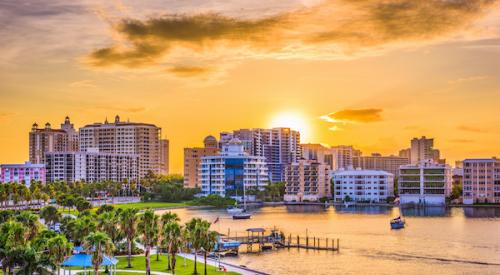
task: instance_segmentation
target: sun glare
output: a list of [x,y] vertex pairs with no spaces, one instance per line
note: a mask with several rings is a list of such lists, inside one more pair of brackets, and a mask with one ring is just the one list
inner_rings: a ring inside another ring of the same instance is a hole
[[310,131],[309,130],[309,126],[306,120],[302,114],[294,112],[285,112],[281,113],[276,113],[271,119],[269,127],[281,127],[290,128],[299,131],[301,135],[301,142],[309,140],[308,139]]

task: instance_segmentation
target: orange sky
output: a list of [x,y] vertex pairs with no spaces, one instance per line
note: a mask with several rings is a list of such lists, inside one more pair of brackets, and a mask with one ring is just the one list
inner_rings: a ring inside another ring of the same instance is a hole
[[199,145],[208,133],[217,136],[220,131],[242,128],[277,126],[288,121],[305,129],[305,141],[329,144],[353,144],[365,153],[397,154],[398,150],[407,147],[412,137],[424,135],[432,137],[445,158],[452,161],[469,157],[500,156],[500,73],[500,10],[497,1],[481,0],[459,1],[366,0],[298,1],[207,1],[197,0],[175,1],[70,1],[54,0],[40,6],[39,1],[7,1],[0,2],[0,38],[0,163],[22,162],[28,158],[28,132],[33,122],[59,124],[67,114],[77,126],[110,118],[117,114],[126,119],[158,124],[171,142],[171,166],[173,172],[182,172],[182,147]]

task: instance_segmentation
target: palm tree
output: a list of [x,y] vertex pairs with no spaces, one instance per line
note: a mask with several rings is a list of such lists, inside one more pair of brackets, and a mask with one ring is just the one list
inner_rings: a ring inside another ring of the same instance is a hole
[[110,254],[114,248],[112,241],[106,233],[100,232],[93,232],[86,237],[84,241],[85,250],[92,253],[92,262],[94,269],[94,275],[98,275],[98,271],[99,267],[102,263],[104,258],[104,254]]
[[134,239],[136,235],[137,223],[137,216],[138,210],[134,208],[128,208],[130,209],[126,209],[120,213],[120,227],[122,231],[125,235],[127,240],[128,248],[128,263],[127,268],[132,268],[131,262],[132,248],[133,239]]
[[28,231],[28,235],[27,238],[28,240],[32,240],[38,233],[39,226],[38,221],[38,216],[27,211],[22,211],[16,218],[17,221],[21,223],[26,227]]
[[79,244],[83,242],[85,238],[85,237],[92,233],[96,231],[96,225],[94,221],[93,222],[92,217],[87,216],[83,216],[76,219],[73,230],[73,240],[75,244]]
[[[176,256],[177,253],[181,247],[183,243],[182,232],[182,228],[175,220],[166,224],[163,228],[164,244],[167,248],[168,254],[169,255],[168,260],[168,265],[167,270],[171,269],[173,274],[175,274]],[[171,261],[170,260],[170,255],[172,256]]]
[[40,212],[40,217],[44,219],[46,224],[50,224],[52,226],[61,219],[61,215],[58,211],[54,206],[49,206],[42,208]]
[[197,224],[197,229],[195,230],[199,236],[199,241],[201,244],[201,249],[203,250],[204,256],[204,274],[207,275],[207,257],[210,252],[214,249],[217,239],[217,233],[214,231],[210,231],[210,226],[211,224],[207,221],[201,221],[203,222]]
[[140,216],[138,226],[138,231],[141,236],[142,242],[144,246],[145,250],[146,270],[146,275],[151,275],[150,264],[150,254],[151,248],[155,245],[157,241],[158,231],[158,217],[152,209],[148,209]]
[[26,234],[27,230],[21,223],[14,221],[9,221],[0,225],[0,260],[2,263],[2,268],[5,275],[7,268],[9,269],[9,274],[13,274],[14,270],[14,265],[19,262],[21,250],[26,244]]
[[119,221],[117,214],[113,211],[109,212],[105,212],[98,216],[98,222],[97,226],[99,230],[104,232],[112,239],[113,243],[114,243],[120,239],[120,233],[121,233],[117,225],[118,225]]
[[185,224],[187,234],[186,234],[188,245],[192,246],[191,247],[194,251],[194,274],[198,274],[197,269],[197,255],[202,246],[201,239],[201,235],[200,233],[198,224],[200,224],[203,220],[199,218],[194,218]]
[[64,235],[57,235],[47,241],[48,251],[49,249],[50,258],[56,266],[57,268],[57,273],[60,274],[60,267],[64,260],[66,256],[70,254],[72,249],[72,245],[68,241]]
[[[173,222],[177,222],[180,221],[180,220],[177,214],[169,211],[169,212],[164,213],[161,217],[161,223],[162,231],[169,223]],[[167,254],[168,266],[168,270],[170,270],[170,254]],[[160,251],[159,247],[157,247],[157,262],[159,259],[159,251]],[[162,242],[162,240],[159,240],[158,244],[160,245]],[[164,234],[160,234],[160,237],[164,237]]]
[[6,202],[8,198],[8,189],[7,191],[8,185],[2,184],[0,184],[0,207],[4,207],[4,205]]

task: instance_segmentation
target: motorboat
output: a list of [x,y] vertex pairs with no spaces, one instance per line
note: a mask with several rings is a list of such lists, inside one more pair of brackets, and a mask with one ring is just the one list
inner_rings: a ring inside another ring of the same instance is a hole
[[398,217],[396,218],[391,220],[390,223],[391,229],[403,229],[405,226],[405,220],[400,217]]

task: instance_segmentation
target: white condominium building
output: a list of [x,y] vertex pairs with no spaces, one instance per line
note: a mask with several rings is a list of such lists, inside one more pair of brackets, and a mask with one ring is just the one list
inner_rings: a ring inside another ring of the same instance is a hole
[[393,174],[384,171],[374,170],[363,170],[359,169],[353,170],[341,170],[343,169],[332,172],[332,180],[334,184],[334,200],[338,202],[349,198],[354,201],[367,202],[386,202],[387,198],[394,196],[394,178]]
[[240,140],[234,138],[222,146],[222,151],[218,155],[212,156],[205,156],[201,158],[201,164],[199,170],[199,179],[201,183],[201,188],[204,195],[216,194],[223,197],[241,197],[243,194],[243,187],[247,190],[254,189],[262,190],[269,183],[268,169],[264,157],[256,156],[252,156],[245,152],[243,145]]
[[109,180],[117,182],[131,181],[135,181],[139,179],[139,155],[130,154],[126,155],[122,154],[101,153],[96,150],[91,150],[87,152],[54,152],[46,154],[46,173],[47,181],[52,182],[60,180],[68,182],[84,181],[87,182],[96,182]]
[[449,165],[436,163],[431,160],[418,162],[418,164],[404,165],[400,167],[399,188],[400,200],[401,204],[410,204],[444,205],[446,203],[446,199],[450,194],[452,186],[452,177],[451,168]]
[[163,143],[163,151],[160,143],[161,132],[161,128],[153,124],[126,122],[122,122],[117,115],[113,124],[106,121],[103,123],[96,123],[82,127],[79,132],[80,136],[80,147],[81,151],[88,151],[97,148],[101,153],[139,155],[139,174],[141,178],[145,176],[148,171],[158,174],[165,171],[166,159],[161,157],[162,153],[166,155],[168,151]]

